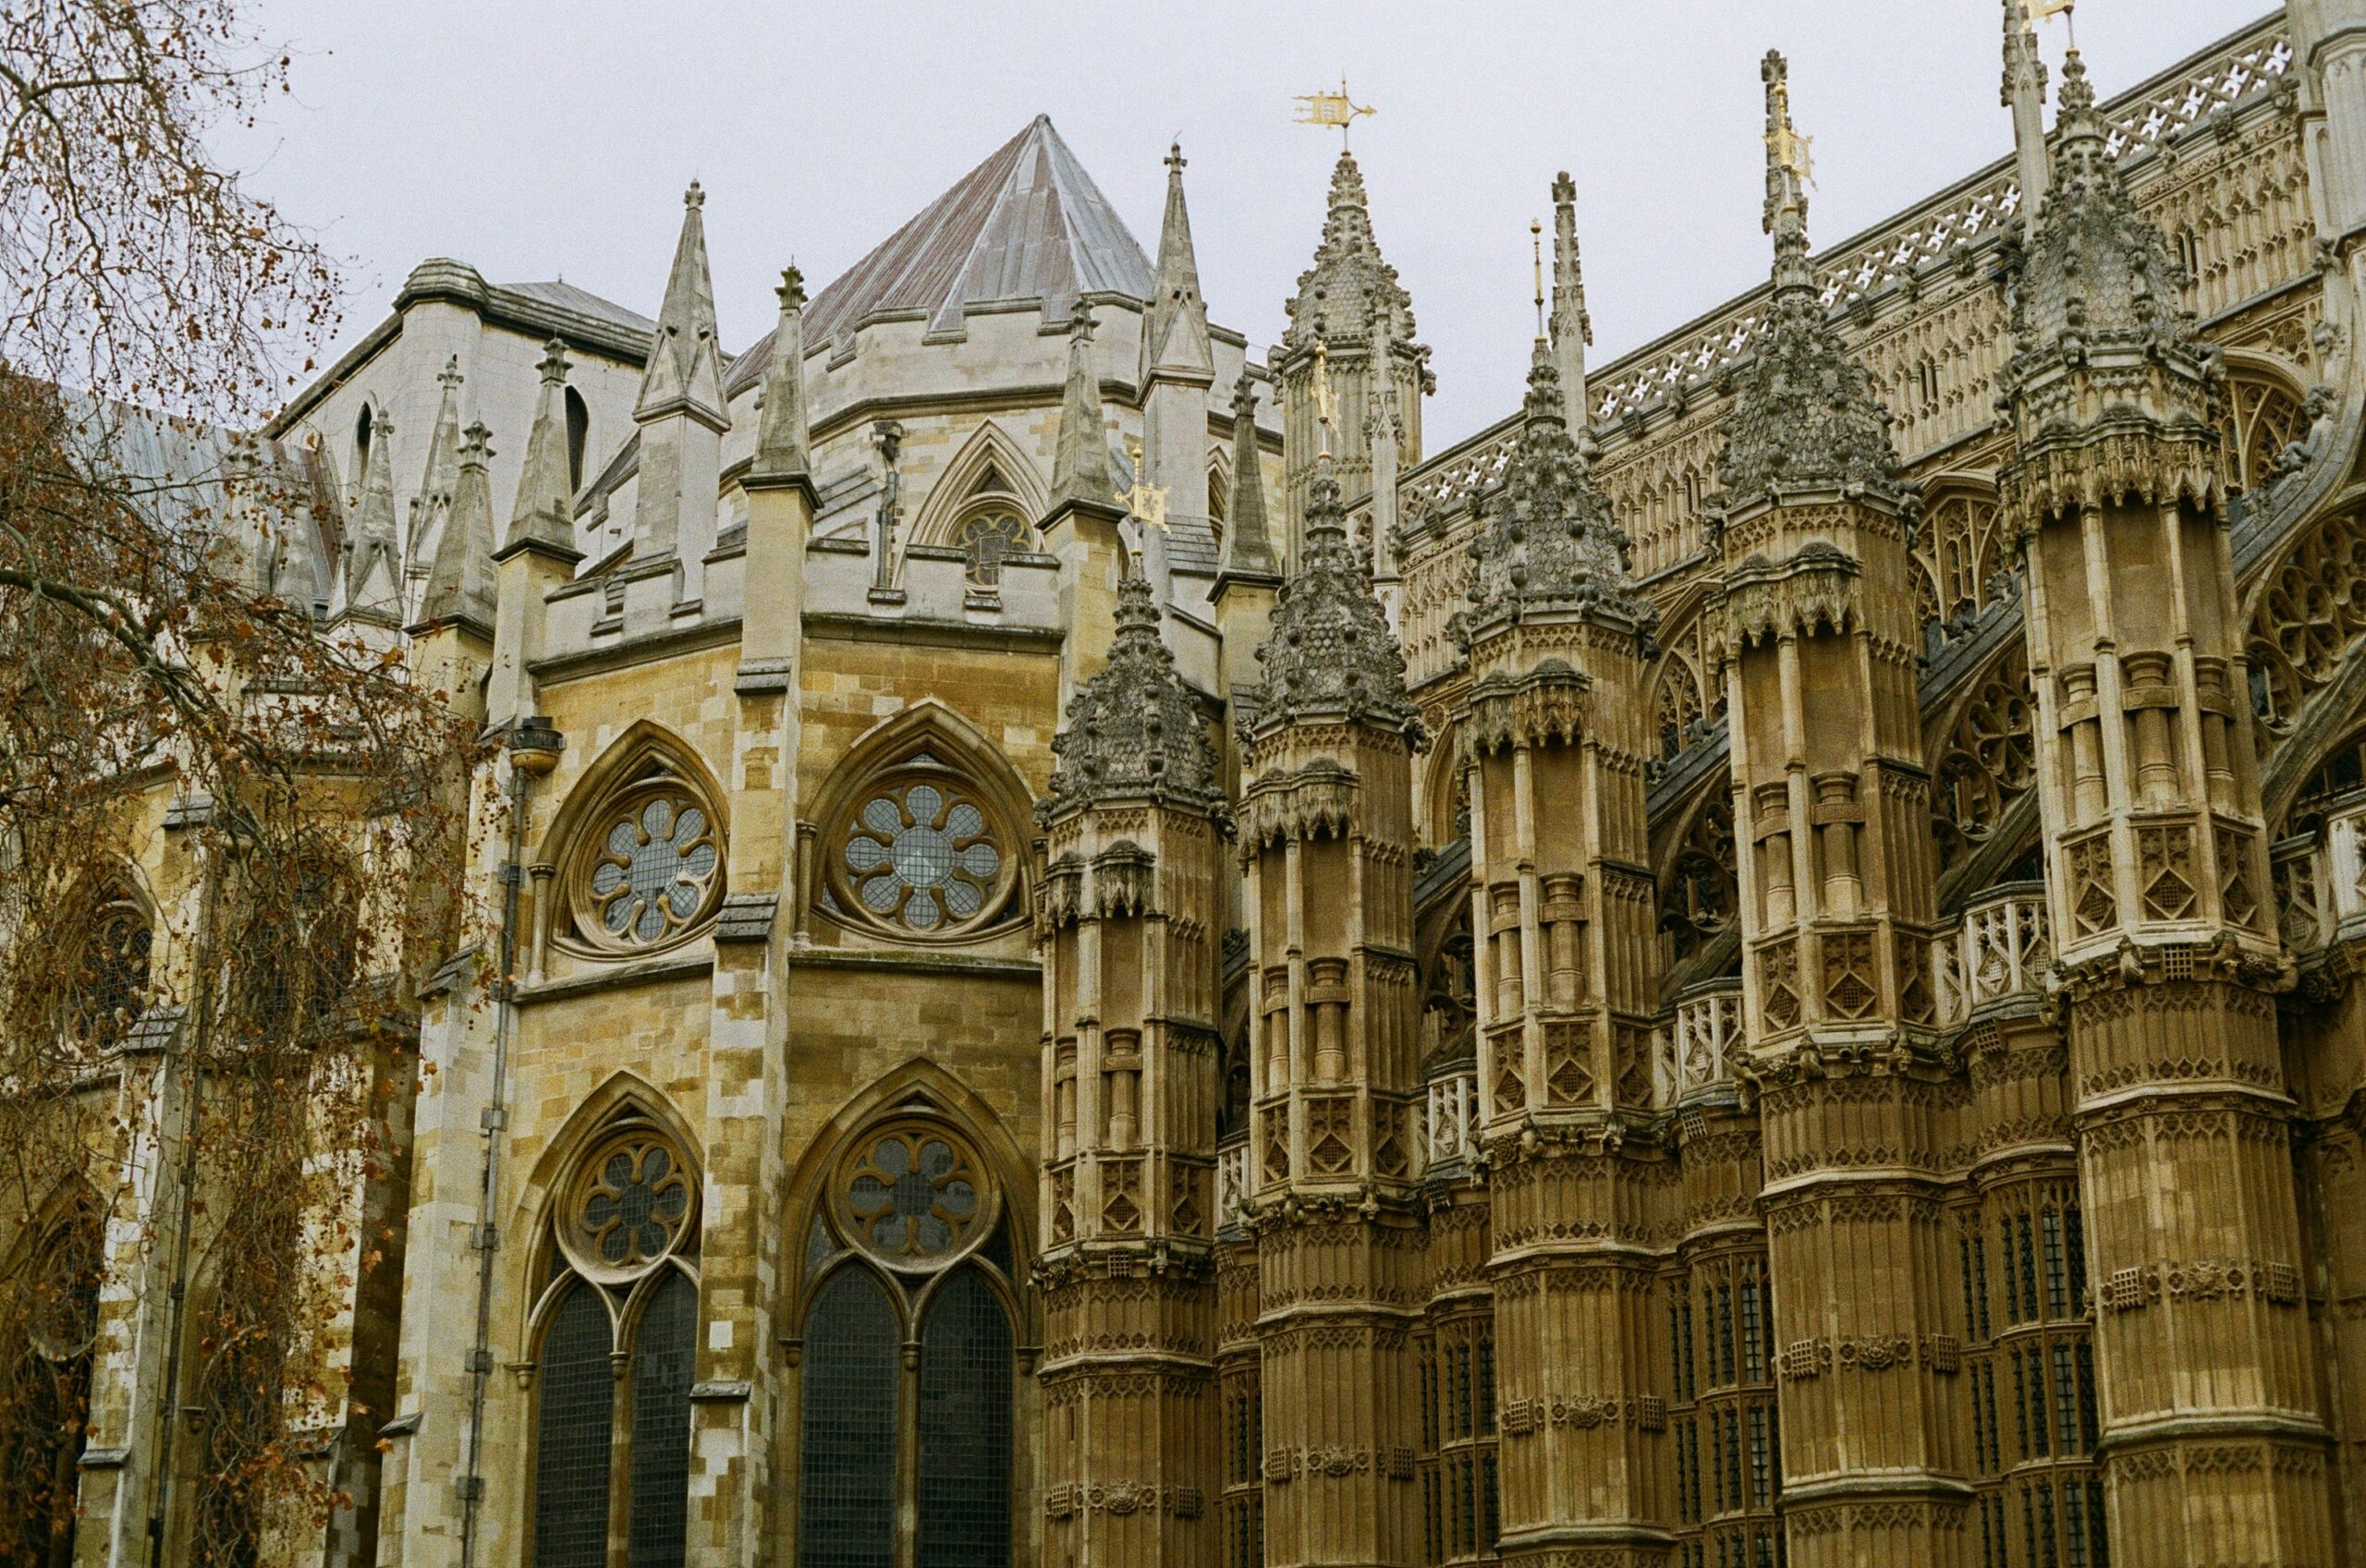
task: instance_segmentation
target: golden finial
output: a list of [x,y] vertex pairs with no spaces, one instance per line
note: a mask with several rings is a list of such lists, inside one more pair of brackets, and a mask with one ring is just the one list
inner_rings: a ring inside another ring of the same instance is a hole
[[1327,346],[1318,339],[1314,351],[1312,377],[1312,391],[1320,422],[1319,455],[1331,455],[1330,444],[1335,410],[1332,389],[1328,371]]
[[1787,80],[1778,79],[1772,85],[1774,124],[1766,134],[1766,140],[1778,165],[1792,174],[1804,185],[1814,185],[1811,150],[1813,138],[1798,133],[1792,122],[1789,108]]
[[1541,252],[1541,220],[1532,218],[1531,225],[1535,307],[1537,321],[1537,339],[1542,342],[1546,336],[1545,313],[1545,294]]
[[1343,152],[1348,144],[1348,132],[1355,117],[1373,115],[1377,110],[1373,106],[1355,104],[1350,98],[1343,73],[1338,91],[1297,96],[1294,101],[1302,107],[1294,123],[1341,129]]

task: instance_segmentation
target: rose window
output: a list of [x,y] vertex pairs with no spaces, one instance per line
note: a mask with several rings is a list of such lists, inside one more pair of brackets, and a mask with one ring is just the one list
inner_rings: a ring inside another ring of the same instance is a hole
[[920,781],[870,797],[849,829],[842,853],[862,910],[876,918],[922,933],[970,921],[988,910],[1002,878],[1006,857],[994,843],[985,816],[979,807],[933,784]]
[[571,1223],[567,1229],[567,1248],[585,1272],[614,1280],[636,1272],[676,1249],[686,1232],[695,1198],[692,1175],[667,1143],[644,1132],[620,1138],[586,1164],[570,1203]]
[[657,942],[681,931],[703,912],[715,888],[720,862],[718,839],[709,814],[695,802],[668,794],[640,800],[609,828],[589,877],[589,891],[599,931],[610,940],[640,946]]
[[931,1268],[951,1258],[985,1230],[988,1205],[973,1159],[951,1136],[933,1126],[898,1128],[867,1139],[844,1167],[840,1199],[847,1228],[864,1247],[892,1266]]

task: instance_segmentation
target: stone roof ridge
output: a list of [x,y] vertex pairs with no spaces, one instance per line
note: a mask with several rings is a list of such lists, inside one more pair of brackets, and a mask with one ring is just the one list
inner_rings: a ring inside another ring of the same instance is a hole
[[1472,565],[1468,612],[1457,638],[1468,642],[1469,627],[1506,618],[1515,622],[1539,612],[1596,609],[1649,629],[1657,617],[1632,589],[1628,571],[1628,537],[1614,520],[1611,505],[1569,432],[1553,346],[1539,337],[1533,351],[1521,431],[1500,481],[1481,504],[1482,520],[1468,548]]
[[719,429],[728,427],[711,271],[703,234],[704,192],[695,179],[685,191],[683,220],[634,417],[638,423],[677,413],[688,413]]
[[1417,334],[1410,299],[1396,271],[1382,255],[1372,222],[1361,170],[1351,153],[1343,149],[1333,171],[1323,234],[1310,268],[1301,273],[1287,308],[1290,319],[1283,337],[1286,349],[1311,351],[1317,340],[1362,349],[1372,337],[1376,314],[1387,313],[1391,337],[1411,346]]
[[[808,348],[848,338],[865,322],[885,313],[920,313],[931,331],[958,331],[970,305],[1039,300],[1048,318],[1060,320],[1079,294],[1115,294],[1147,302],[1153,295],[1153,270],[1141,247],[1045,114],[1038,116],[813,297],[804,321]],[[770,360],[772,339],[767,335],[732,364],[725,384],[735,395],[759,382]]]
[[2184,276],[2159,228],[2139,212],[2109,146],[2109,134],[2079,54],[2074,48],[2063,65],[2047,201],[2024,234],[2022,251],[2008,266],[2008,300],[2018,360],[2033,354],[2059,351],[2077,357],[2104,341],[2148,345],[2197,359],[2201,356],[2191,316],[2179,305],[2178,289]]
[[1269,640],[1257,651],[1265,675],[1254,731],[1261,737],[1296,723],[1361,722],[1402,731],[1417,742],[1422,737],[1419,709],[1407,694],[1404,655],[1372,589],[1369,565],[1350,545],[1334,463],[1328,453],[1318,456],[1308,495],[1299,569],[1284,579],[1270,622]]
[[1154,375],[1205,382],[1213,380],[1213,359],[1205,308],[1201,295],[1182,175],[1186,163],[1178,143],[1172,144],[1165,163],[1168,177],[1154,278],[1144,328],[1138,385],[1146,387]]
[[1107,663],[1071,695],[1065,725],[1052,742],[1056,760],[1046,796],[1037,808],[1043,820],[1112,799],[1164,798],[1193,809],[1213,812],[1220,808],[1224,797],[1203,718],[1160,634],[1161,615],[1150,580],[1138,570],[1129,570],[1120,582],[1115,614],[1116,631]]
[[1887,431],[1892,418],[1875,392],[1871,373],[1846,354],[1839,334],[1828,317],[1808,258],[1807,139],[1799,137],[1790,116],[1787,61],[1772,50],[1765,57],[1767,191],[1763,224],[1774,241],[1773,298],[1733,406],[1724,421],[1717,475],[1728,505],[1750,499],[1773,486],[1860,485],[1897,496],[1899,461]]

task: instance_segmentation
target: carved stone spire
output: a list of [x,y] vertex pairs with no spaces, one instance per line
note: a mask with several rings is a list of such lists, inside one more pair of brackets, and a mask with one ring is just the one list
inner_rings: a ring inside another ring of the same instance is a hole
[[346,567],[345,612],[375,616],[399,616],[401,606],[401,570],[398,559],[391,467],[394,426],[383,413],[375,422],[360,481],[360,492]]
[[807,300],[800,272],[793,264],[784,271],[778,293],[781,307],[763,388],[763,398],[752,472],[773,478],[810,473],[811,462],[809,414],[802,381],[803,312]]
[[1110,505],[1116,490],[1110,465],[1097,369],[1092,350],[1093,322],[1090,307],[1079,300],[1071,314],[1067,373],[1055,456],[1052,505],[1071,502],[1102,506]]
[[466,623],[490,639],[495,614],[496,585],[494,560],[492,502],[488,468],[491,452],[488,429],[481,421],[470,425],[457,456],[457,466],[449,515],[438,543],[421,602],[421,625]]
[[461,435],[457,395],[464,380],[456,353],[437,378],[442,393],[419,492],[411,503],[411,521],[405,552],[415,571],[422,565],[418,557],[426,545],[438,513],[448,517],[459,471]]
[[1104,668],[1079,687],[1068,702],[1066,725],[1052,743],[1057,760],[1042,809],[1046,817],[1116,798],[1156,798],[1205,811],[1223,801],[1214,759],[1198,707],[1176,671],[1173,656],[1160,637],[1160,615],[1151,583],[1138,571],[1129,571],[1119,586],[1115,615],[1116,634]]
[[508,533],[500,549],[502,556],[521,549],[535,549],[578,558],[573,522],[573,493],[567,442],[566,398],[568,366],[563,342],[553,337],[540,364],[541,388],[525,451]]
[[1888,433],[1889,413],[1877,397],[1870,373],[1848,357],[1827,317],[1808,258],[1806,176],[1808,142],[1791,125],[1785,60],[1778,53],[1769,52],[1762,67],[1767,101],[1767,188],[1764,226],[1774,241],[1774,294],[1733,408],[1725,420],[1718,474],[1729,505],[1749,499],[1772,486],[1863,485],[1896,493],[1898,460]]
[[1299,569],[1284,582],[1271,621],[1270,638],[1259,653],[1265,673],[1265,693],[1252,732],[1261,737],[1294,723],[1317,721],[1361,723],[1418,734],[1419,707],[1407,696],[1403,653],[1373,593],[1369,570],[1349,543],[1336,475],[1327,455],[1318,460],[1311,482]]
[[1554,272],[1550,332],[1553,355],[1569,422],[1583,446],[1590,418],[1585,349],[1592,343],[1592,329],[1585,298],[1574,212],[1574,180],[1566,170],[1557,175],[1551,188],[1555,211]]
[[1411,344],[1416,333],[1409,298],[1394,268],[1382,256],[1372,224],[1364,182],[1355,158],[1344,149],[1333,173],[1323,233],[1311,266],[1298,280],[1297,291],[1287,306],[1290,319],[1283,339],[1287,349],[1311,351],[1318,338],[1335,346],[1352,344],[1360,350],[1372,335],[1375,314],[1388,313],[1392,336],[1400,344]]
[[2191,318],[2178,307],[2176,291],[2181,276],[2160,230],[2138,212],[2108,148],[2106,126],[2096,108],[2094,93],[2077,50],[2071,51],[2063,67],[2051,194],[2030,235],[2009,298],[2019,357],[2057,350],[2074,359],[2104,343],[2146,343],[2196,362],[2202,352],[2194,338]]
[[702,226],[703,190],[695,180],[685,192],[683,222],[658,322],[655,339],[633,417],[640,423],[673,413],[687,413],[719,430],[728,426],[713,289]]
[[1275,579],[1278,574],[1267,520],[1263,478],[1255,422],[1257,400],[1254,381],[1244,366],[1233,395],[1234,432],[1233,487],[1219,571],[1220,579]]
[[1466,637],[1543,613],[1596,610],[1646,629],[1657,617],[1630,590],[1624,565],[1628,541],[1568,432],[1553,349],[1541,338],[1535,346],[1519,437],[1500,483],[1482,504],[1482,521],[1469,547],[1472,568]]
[[2050,183],[2050,165],[2043,125],[2046,74],[2025,0],[2004,0],[2002,103],[2012,112],[2020,193],[2018,215],[2025,225],[2032,222],[2043,208]]
[[1204,385],[1213,378],[1213,361],[1205,309],[1201,297],[1182,176],[1186,162],[1176,143],[1165,161],[1168,173],[1165,206],[1157,254],[1157,269],[1143,335],[1139,383],[1146,387],[1153,379],[1171,375]]

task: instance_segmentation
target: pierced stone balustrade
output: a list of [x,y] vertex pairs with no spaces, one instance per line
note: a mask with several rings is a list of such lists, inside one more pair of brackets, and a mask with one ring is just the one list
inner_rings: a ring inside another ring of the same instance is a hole
[[1691,987],[1677,1001],[1673,1036],[1677,1100],[1680,1102],[1708,1092],[1731,1092],[1733,1086],[1733,1057],[1744,1041],[1741,982],[1738,978],[1721,978]]
[[1425,1162],[1432,1171],[1449,1166],[1467,1168],[1475,1148],[1475,1132],[1482,1114],[1474,1064],[1466,1061],[1445,1064],[1433,1071],[1427,1086]]
[[1943,939],[1933,944],[1933,978],[1941,1024],[1950,1026],[1962,1023],[1978,1007],[2005,997],[2042,993],[2052,954],[2043,882],[2006,883],[1985,893],[1965,908],[1960,932],[1953,942]]
[[1217,1157],[1217,1189],[1216,1223],[1219,1231],[1238,1229],[1250,1190],[1249,1148],[1245,1133],[1236,1133],[1220,1142]]

